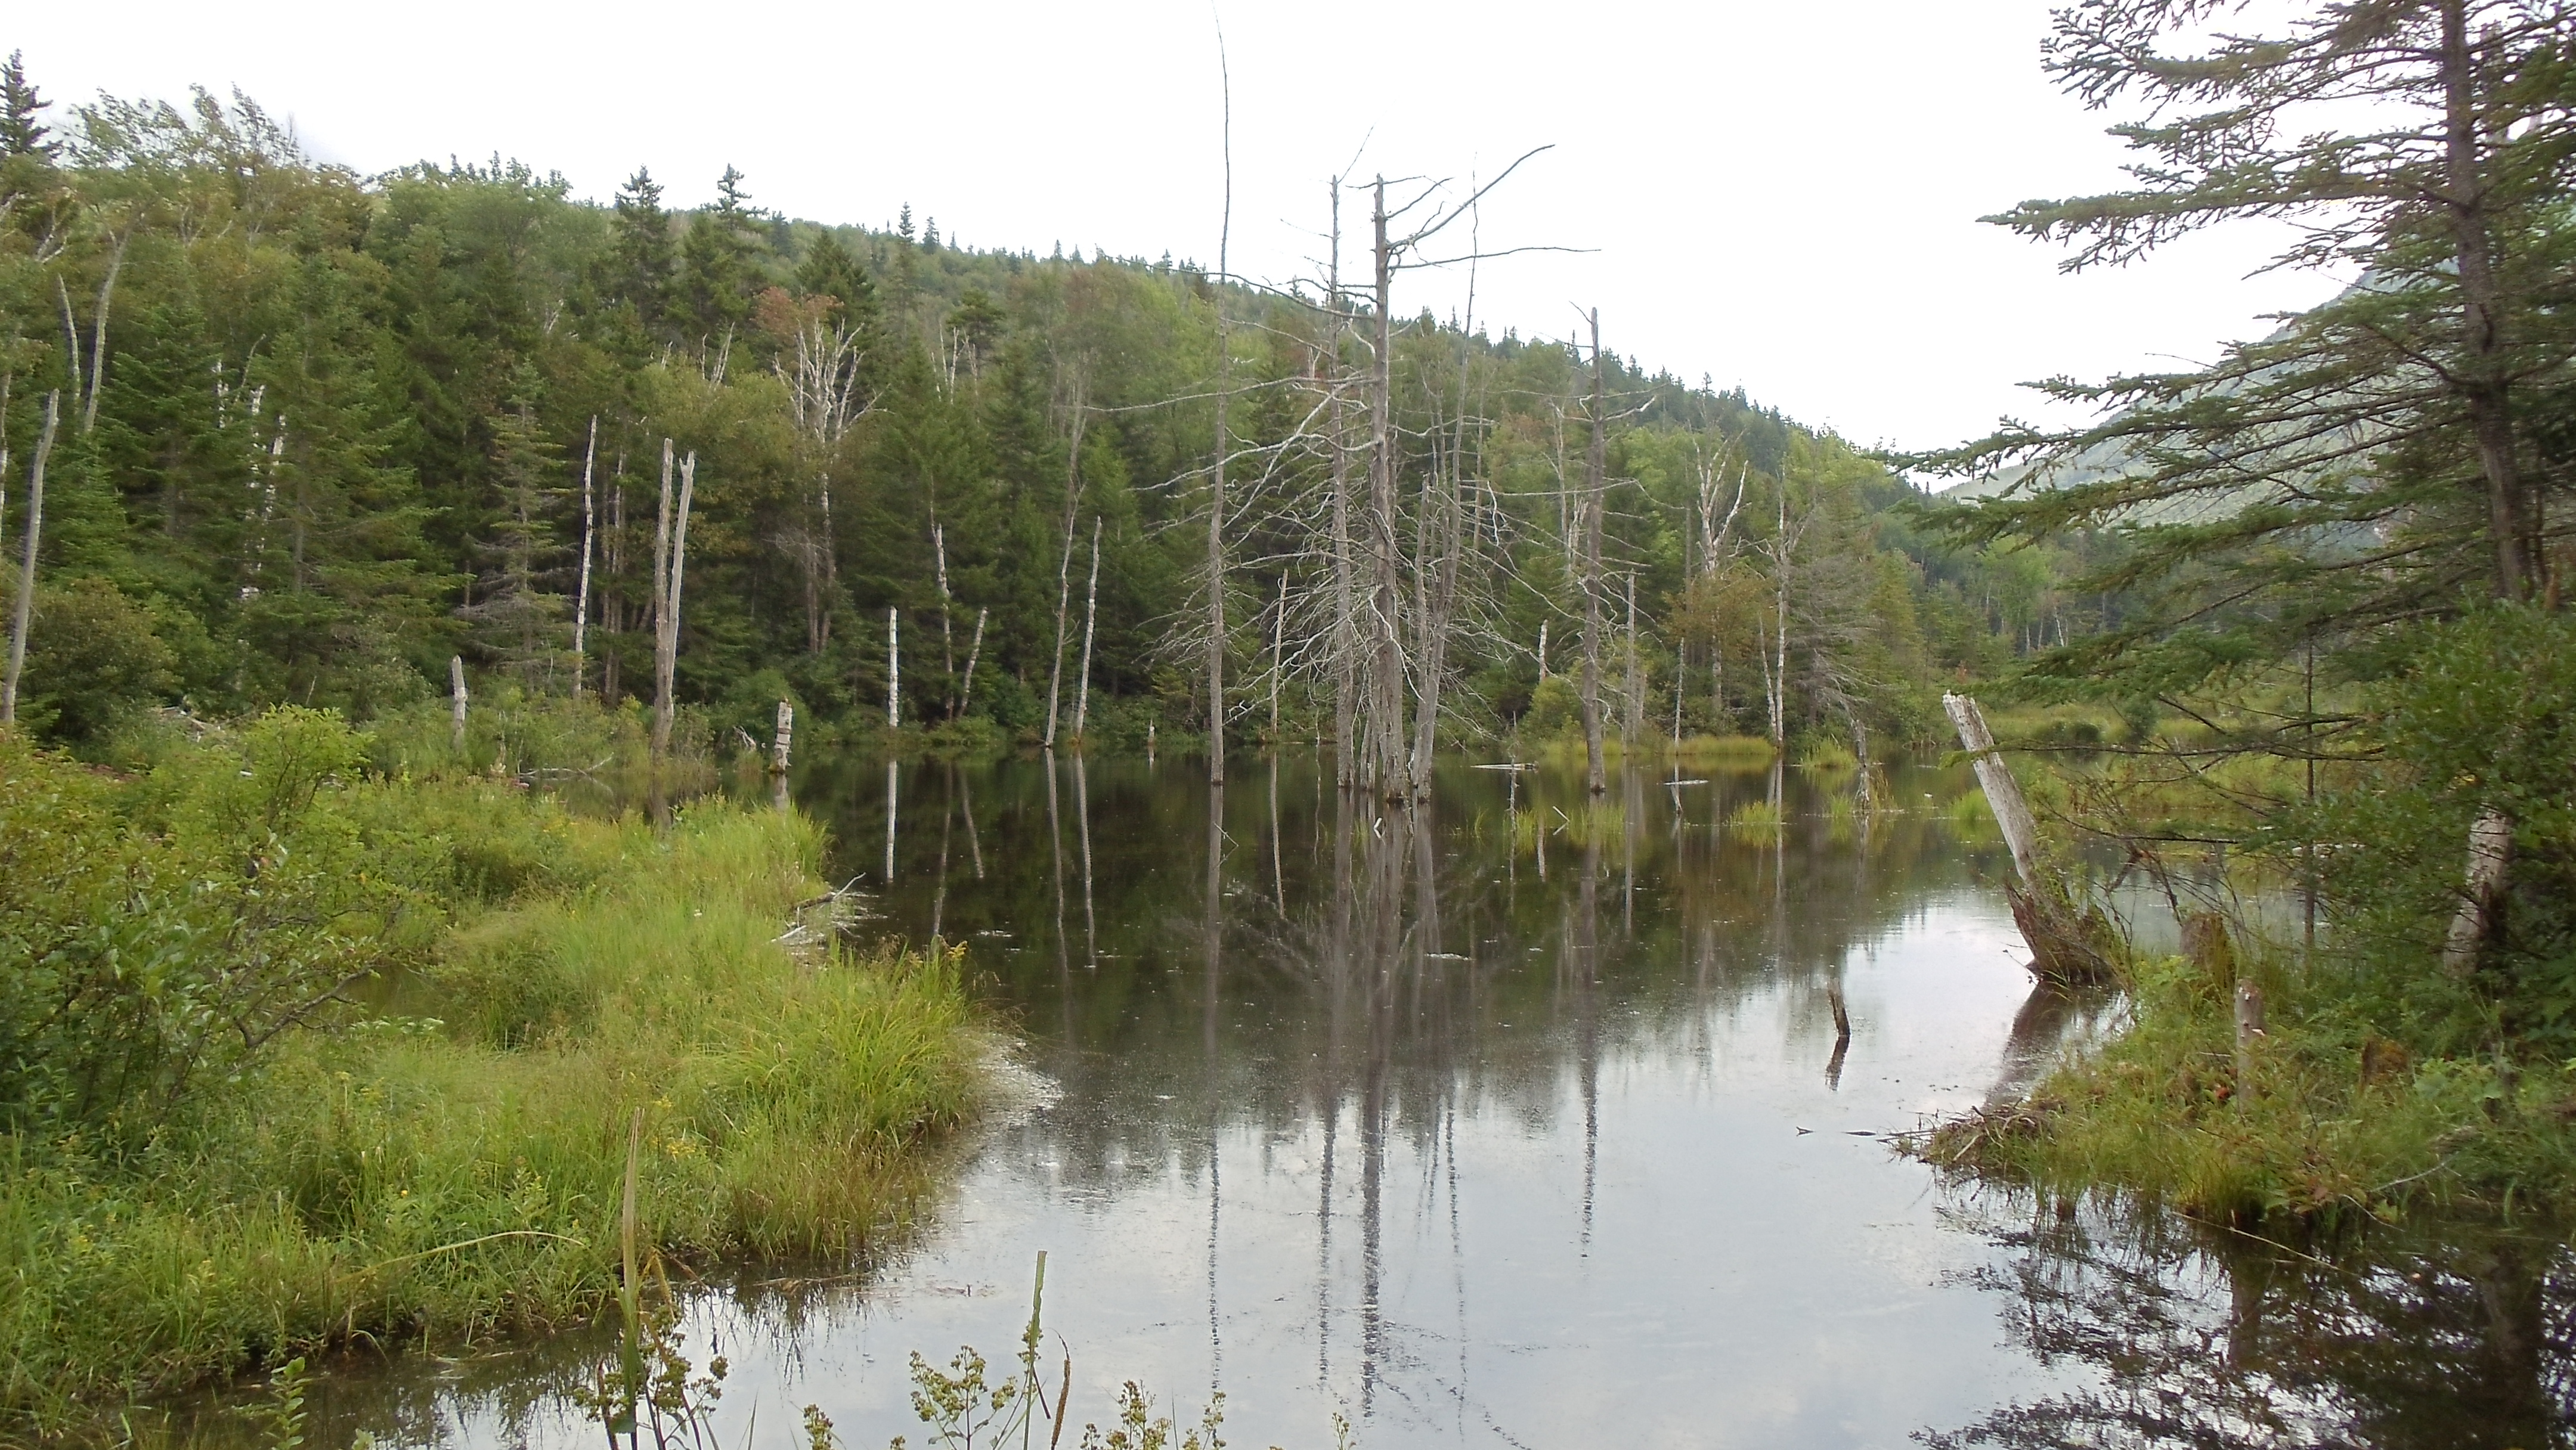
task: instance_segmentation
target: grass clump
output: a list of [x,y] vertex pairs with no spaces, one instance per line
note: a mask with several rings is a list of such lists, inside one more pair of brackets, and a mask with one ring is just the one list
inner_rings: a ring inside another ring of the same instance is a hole
[[1727,828],[1744,833],[1773,832],[1781,828],[1785,820],[1783,808],[1779,803],[1765,799],[1756,799],[1743,802],[1734,807],[1725,818]]
[[2576,1065],[2519,1073],[2492,1060],[2446,1056],[2423,1061],[2354,1020],[2332,992],[2275,963],[2251,971],[2270,1001],[2268,1029],[2239,1061],[2230,987],[2185,957],[2139,962],[2132,971],[2133,1026],[2095,1056],[2060,1066],[2023,1101],[1941,1124],[1919,1151],[1933,1161],[2066,1193],[2102,1189],[2138,1194],[2200,1216],[2243,1222],[2277,1212],[2312,1216],[2352,1210],[2389,1218],[2414,1202],[2489,1207],[2576,1202],[2576,1140],[2566,1130],[2576,1098]]
[[[849,1252],[897,1218],[920,1171],[915,1146],[961,1120],[972,1102],[974,1033],[955,958],[781,946],[793,910],[818,892],[819,831],[796,815],[715,804],[692,807],[670,828],[575,819],[538,794],[491,781],[426,782],[371,774],[355,763],[369,744],[326,715],[282,721],[332,765],[281,796],[289,772],[247,744],[211,742],[202,760],[123,782],[0,739],[0,853],[26,844],[20,828],[49,804],[112,879],[103,886],[74,863],[18,892],[0,929],[15,982],[84,983],[107,1027],[46,1037],[24,990],[6,1004],[15,1057],[1,1070],[10,1116],[0,1147],[0,1425],[35,1434],[79,1423],[107,1404],[340,1344],[433,1336],[442,1343],[590,1317],[615,1294],[628,1129],[641,1109],[643,1237],[672,1257]],[[155,892],[194,873],[195,890],[231,902],[257,886],[301,906],[211,957]],[[158,984],[184,1011],[83,972],[81,924],[160,947]],[[307,991],[286,1029],[245,1035],[236,1026],[280,982]],[[363,1008],[328,990],[355,974],[374,984]],[[296,875],[308,855],[315,874],[369,875],[365,891]],[[266,843],[266,868],[233,862],[245,840]],[[327,908],[327,943],[293,934]]]
[[1797,750],[1794,763],[1801,768],[1823,772],[1844,772],[1856,769],[1859,761],[1852,747],[1841,740],[1825,736],[1810,736],[1801,743]]
[[1743,735],[1694,735],[1666,745],[1668,757],[1682,765],[1701,768],[1746,770],[1768,768],[1778,753],[1767,738]]

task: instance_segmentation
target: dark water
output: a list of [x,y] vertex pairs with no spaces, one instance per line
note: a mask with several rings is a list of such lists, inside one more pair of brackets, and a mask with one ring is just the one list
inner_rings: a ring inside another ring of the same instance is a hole
[[[2116,1028],[2116,1003],[2034,995],[1998,892],[2001,846],[1954,834],[1945,810],[1965,776],[1900,769],[1889,816],[1853,812],[1850,776],[1728,775],[1680,786],[1630,775],[1594,810],[1572,776],[1450,770],[1426,819],[1354,811],[1299,758],[1249,762],[1214,796],[1191,760],[901,766],[874,765],[815,771],[797,795],[834,824],[840,872],[874,893],[885,933],[957,941],[1023,1035],[1035,1096],[979,1136],[917,1243],[863,1276],[818,1286],[754,1274],[696,1300],[690,1344],[731,1362],[715,1425],[721,1445],[798,1443],[798,1407],[820,1404],[854,1446],[923,1434],[908,1405],[907,1353],[977,1345],[998,1364],[1014,1349],[1036,1253],[1049,1251],[1048,1325],[1074,1357],[1074,1421],[1109,1420],[1116,1383],[1135,1378],[1186,1415],[1219,1389],[1238,1444],[1329,1445],[1338,1413],[1361,1444],[1858,1446],[1933,1443],[2521,1446],[2569,1443],[2576,1291],[2561,1244],[2504,1229],[2389,1230],[2364,1247],[2275,1244],[2246,1234],[1954,1185],[1891,1152],[1889,1134],[2018,1090],[2054,1055]],[[599,1444],[557,1394],[593,1364],[598,1341],[575,1336],[515,1357],[406,1357],[392,1373],[339,1379],[321,1398],[329,1435],[474,1446]],[[1783,825],[1726,820],[1777,800]]]

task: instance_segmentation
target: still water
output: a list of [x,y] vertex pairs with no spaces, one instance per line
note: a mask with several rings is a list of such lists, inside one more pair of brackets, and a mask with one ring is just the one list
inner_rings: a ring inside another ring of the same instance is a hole
[[[959,1149],[956,1172],[907,1245],[843,1272],[750,1272],[693,1300],[690,1348],[731,1366],[715,1421],[722,1446],[796,1444],[799,1407],[819,1404],[855,1447],[914,1437],[907,1356],[976,1345],[999,1367],[1015,1349],[1037,1253],[1047,1251],[1048,1365],[1073,1357],[1073,1422],[1110,1421],[1118,1382],[1136,1379],[1186,1419],[1219,1390],[1234,1443],[1329,1446],[1338,1414],[1361,1446],[2089,1444],[2538,1446],[2569,1443],[2576,1289],[2559,1243],[2506,1229],[2391,1231],[2366,1246],[2276,1245],[2241,1233],[1948,1183],[1890,1146],[1930,1118],[2017,1093],[2053,1057],[2117,1029],[2118,1003],[2034,994],[1997,882],[2003,850],[1949,824],[1965,774],[1899,769],[1891,814],[1854,811],[1851,776],[1760,772],[1677,784],[1630,774],[1596,808],[1573,775],[1452,768],[1416,818],[1352,806],[1298,756],[1244,763],[1220,794],[1188,759],[824,766],[798,781],[799,801],[832,823],[838,872],[872,895],[876,933],[957,942],[1022,1041],[1018,1101]],[[601,1349],[577,1335],[502,1358],[416,1354],[320,1397],[330,1430],[402,1444],[593,1446],[600,1434],[561,1398]]]

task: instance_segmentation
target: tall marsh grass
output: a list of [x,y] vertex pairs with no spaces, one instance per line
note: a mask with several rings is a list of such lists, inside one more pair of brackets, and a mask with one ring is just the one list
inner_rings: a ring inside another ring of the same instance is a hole
[[795,906],[818,892],[819,831],[794,814],[707,804],[687,810],[665,835],[641,824],[550,820],[559,873],[523,872],[511,900],[464,923],[364,1021],[296,1037],[255,1072],[195,1102],[134,1148],[0,1137],[0,1439],[75,1423],[105,1398],[151,1393],[322,1347],[430,1337],[443,1346],[586,1318],[613,1301],[620,1279],[619,1216],[630,1129],[640,1111],[641,1236],[667,1256],[852,1254],[899,1220],[923,1170],[912,1148],[962,1120],[974,1098],[976,1038],[954,955],[791,953],[777,941]]

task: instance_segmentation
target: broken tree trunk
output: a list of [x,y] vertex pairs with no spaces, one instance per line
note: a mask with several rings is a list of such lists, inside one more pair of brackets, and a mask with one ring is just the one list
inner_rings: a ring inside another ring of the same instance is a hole
[[792,703],[783,699],[778,702],[773,747],[773,755],[770,768],[774,775],[784,777],[789,771],[791,755],[794,715]]
[[898,608],[890,606],[888,610],[888,642],[889,658],[887,712],[887,726],[889,730],[900,729],[900,682],[899,621]]
[[2445,971],[2454,977],[2466,977],[2475,971],[2481,950],[2491,933],[2495,904],[2503,888],[2511,857],[2513,824],[2509,818],[2490,807],[2483,809],[2470,829],[2468,859],[2464,883],[2465,895],[2448,928],[2442,960]]
[[2026,801],[1997,750],[1984,718],[1972,697],[1945,693],[1943,703],[1974,766],[1981,787],[2005,837],[2019,879],[2005,888],[2017,924],[2033,952],[2032,970],[2043,979],[2062,984],[2104,981],[2116,975],[2110,927],[2097,910],[2076,904],[2063,880],[2041,868],[2036,858],[2036,825]]
[[451,749],[461,753],[464,749],[468,716],[469,695],[461,655],[452,655],[450,665],[451,697]]

